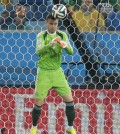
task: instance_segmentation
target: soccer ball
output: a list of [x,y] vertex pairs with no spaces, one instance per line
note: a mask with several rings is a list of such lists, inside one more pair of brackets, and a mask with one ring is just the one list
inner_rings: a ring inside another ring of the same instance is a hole
[[53,6],[52,9],[52,15],[54,18],[63,19],[65,18],[67,14],[67,10],[66,6],[65,6],[62,4],[57,4]]

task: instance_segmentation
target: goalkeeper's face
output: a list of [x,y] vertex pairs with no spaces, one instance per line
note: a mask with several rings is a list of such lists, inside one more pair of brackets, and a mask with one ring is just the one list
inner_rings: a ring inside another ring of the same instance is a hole
[[53,20],[51,19],[47,19],[46,21],[46,25],[49,33],[55,33],[56,29],[57,31],[58,25],[58,19]]

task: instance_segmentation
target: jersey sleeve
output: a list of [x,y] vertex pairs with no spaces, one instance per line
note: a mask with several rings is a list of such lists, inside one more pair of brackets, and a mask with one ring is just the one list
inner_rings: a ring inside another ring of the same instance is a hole
[[45,46],[45,41],[43,35],[44,37],[44,32],[40,32],[42,33],[38,33],[36,41],[36,54],[41,55],[45,53],[48,49],[50,46],[46,45]]
[[69,41],[68,37],[66,33],[62,33],[64,34],[63,39],[67,44],[68,45],[65,49],[68,54],[72,55],[73,53],[73,49]]

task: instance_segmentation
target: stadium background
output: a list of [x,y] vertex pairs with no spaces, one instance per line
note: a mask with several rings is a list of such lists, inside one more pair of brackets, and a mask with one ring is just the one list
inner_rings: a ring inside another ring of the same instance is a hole
[[[19,31],[11,32],[13,31],[9,32],[0,33],[0,40],[1,44],[0,49],[1,66],[0,73],[1,73],[1,77],[0,84],[7,85],[15,85],[17,86],[24,85],[32,87],[35,85],[35,78],[37,67],[37,63],[38,57],[35,53],[36,37],[37,32],[29,32],[31,33],[23,32],[17,32]],[[116,33],[111,34],[107,33],[104,34],[98,33],[97,37],[98,47],[99,48],[103,49],[101,54],[99,58],[100,58],[102,62],[105,62],[109,64],[112,62],[113,64],[119,63],[119,58],[120,53],[119,48],[120,40],[120,35]],[[77,63],[75,65],[73,64],[68,76],[68,81],[70,85],[78,85],[83,83],[84,82],[85,72],[85,68],[80,56],[71,39],[70,41],[73,46],[74,50],[74,54],[71,56],[67,55],[64,51],[63,59],[63,63],[62,66],[64,69],[66,74],[68,69],[71,65],[68,64]],[[88,37],[87,34],[85,37],[87,46],[90,47],[90,46],[89,42],[93,40],[94,40],[94,34],[90,33],[89,33]],[[111,67],[107,66],[109,71],[107,72],[112,73],[114,67],[115,69],[114,71],[120,72],[120,70],[119,66],[112,65],[114,66]],[[102,74],[103,73],[101,69],[101,76]],[[81,63],[80,65],[79,63],[80,61]]]
[[[32,0],[29,7],[28,5],[27,9],[27,23],[33,25],[33,30],[23,31],[17,31],[1,30],[0,33],[0,92],[0,128],[6,128],[5,134],[28,134],[31,126],[31,112],[33,105],[34,100],[33,98],[33,94],[35,83],[35,79],[37,67],[37,61],[38,57],[35,53],[36,36],[39,31],[46,29],[44,20],[47,14],[51,11],[52,6],[50,1],[44,1],[44,4],[38,1],[37,6],[39,11],[34,14],[34,10],[36,5],[32,7]],[[99,87],[94,88],[95,83],[86,83],[85,80],[86,72],[85,67],[79,54],[73,42],[70,37],[69,33],[67,33],[69,37],[71,43],[74,49],[74,54],[71,56],[67,55],[64,51],[62,68],[63,68],[68,78],[68,81],[72,89],[73,94],[75,102],[76,116],[75,122],[74,124],[78,134],[83,133],[87,133],[114,134],[120,134],[120,123],[118,120],[120,112],[120,106],[119,102],[120,96],[119,83],[116,85],[114,85],[115,82],[106,84],[106,88],[102,82]],[[40,131],[52,134],[64,134],[66,123],[66,119],[65,114],[63,110],[64,106],[61,99],[53,89],[49,93],[42,111],[42,118],[39,123],[38,127]],[[104,66],[105,70],[109,73],[115,72],[120,73],[120,37],[119,32],[112,31],[112,32],[97,33],[96,39],[97,41],[98,50],[101,54],[99,56],[101,63],[106,63]],[[90,43],[94,38],[94,33],[87,33],[83,35],[83,36],[88,47],[91,48],[90,50],[92,53],[92,48],[90,47]],[[65,29],[61,20],[58,28],[65,30]],[[101,76],[104,75],[104,70],[100,67]]]

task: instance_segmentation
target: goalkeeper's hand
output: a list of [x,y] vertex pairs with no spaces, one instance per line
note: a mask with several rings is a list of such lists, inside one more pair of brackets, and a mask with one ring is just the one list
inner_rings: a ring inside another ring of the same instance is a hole
[[62,40],[60,41],[59,42],[59,46],[63,47],[61,48],[66,48],[68,46],[66,42]]
[[60,37],[57,37],[51,41],[50,46],[53,47],[58,43],[60,43],[61,39]]

